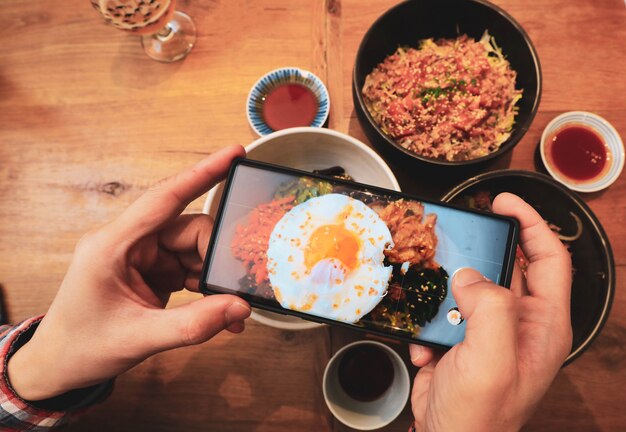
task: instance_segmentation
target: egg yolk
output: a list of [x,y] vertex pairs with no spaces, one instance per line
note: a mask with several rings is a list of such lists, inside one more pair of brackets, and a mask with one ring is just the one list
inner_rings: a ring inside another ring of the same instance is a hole
[[320,260],[334,258],[340,260],[347,269],[351,271],[357,266],[358,253],[359,249],[359,241],[353,232],[349,231],[342,225],[325,225],[321,226],[314,231],[309,239],[304,252],[304,258],[306,266],[310,271]]

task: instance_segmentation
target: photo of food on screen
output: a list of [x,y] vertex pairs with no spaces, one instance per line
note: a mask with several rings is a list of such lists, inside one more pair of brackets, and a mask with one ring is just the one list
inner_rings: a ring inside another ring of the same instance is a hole
[[359,189],[339,182],[264,170],[240,164],[234,174],[217,233],[215,252],[208,271],[207,284],[230,289],[253,296],[261,303],[370,329],[399,334],[444,345],[452,345],[464,339],[465,323],[449,288],[451,277],[459,268],[473,267],[492,280],[499,281],[508,233],[508,222],[433,204]]

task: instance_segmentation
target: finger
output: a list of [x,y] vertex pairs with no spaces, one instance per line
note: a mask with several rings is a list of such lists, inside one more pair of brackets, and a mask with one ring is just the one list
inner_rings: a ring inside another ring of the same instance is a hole
[[412,412],[413,412],[415,420],[415,425],[417,430],[423,430],[424,428],[423,422],[426,417],[426,413],[428,402],[428,397],[433,376],[437,362],[436,360],[421,368],[415,376],[411,397]]
[[180,262],[185,269],[190,272],[199,273],[202,271],[203,261],[196,251],[192,252],[176,254]]
[[186,279],[184,283],[185,289],[195,292],[199,292],[199,282],[200,276],[199,272],[194,274],[188,274]]
[[422,367],[428,364],[433,360],[434,356],[434,351],[432,348],[420,345],[409,344],[409,352],[412,364],[418,367]]
[[213,226],[213,221],[210,216],[203,214],[188,214],[180,216],[159,232],[159,244],[166,249],[179,255],[186,254],[187,258],[195,256],[201,262],[206,252]]
[[242,321],[241,322],[237,322],[233,323],[226,328],[226,330],[232,333],[237,334],[243,332],[245,329],[245,323],[246,322]]
[[483,275],[473,269],[465,268],[456,272],[452,282],[453,295],[466,322],[465,340],[461,344],[469,348],[484,367],[496,376],[499,369],[504,365],[508,366],[516,363],[518,317],[514,294],[509,290],[486,280]]
[[151,346],[147,349],[157,352],[184,346],[199,344],[208,340],[223,330],[233,326],[236,331],[238,327],[235,323],[239,323],[248,318],[251,312],[250,307],[244,300],[232,295],[213,295],[170,309],[152,311],[151,318],[153,328],[147,338]]
[[158,183],[140,197],[123,212],[113,223],[120,237],[132,241],[142,237],[177,217],[191,201],[197,198],[225,177],[229,167],[236,157],[243,157],[245,153],[243,147],[237,145],[222,149],[190,168]]
[[526,278],[523,273],[517,262],[514,265],[514,266],[511,284],[511,291],[518,297],[526,296],[530,294],[527,287]]
[[169,293],[180,290],[184,287],[183,283],[185,279],[186,270],[182,268],[180,262],[175,255],[162,249],[158,249],[156,258],[151,267],[147,269],[138,268],[147,285],[151,287],[156,292],[162,292]]
[[541,216],[529,205],[517,196],[507,193],[502,193],[495,198],[493,205],[494,211],[499,214],[515,217],[520,222],[520,246],[529,263],[527,274],[528,289],[531,295],[562,306],[569,308],[571,284],[571,260],[568,252],[555,234],[550,229]]

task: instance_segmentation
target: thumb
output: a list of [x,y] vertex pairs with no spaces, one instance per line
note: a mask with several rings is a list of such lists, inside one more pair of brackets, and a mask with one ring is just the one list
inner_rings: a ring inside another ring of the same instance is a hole
[[452,281],[452,291],[461,313],[467,321],[465,338],[462,344],[483,362],[483,366],[490,368],[509,361],[515,363],[517,344],[517,330],[518,320],[515,295],[509,290],[499,286],[488,280],[475,269],[466,268],[458,271]]
[[218,333],[227,328],[238,327],[232,325],[241,322],[250,316],[251,310],[249,305],[242,299],[233,295],[212,295],[175,308],[155,311],[158,315],[153,322],[153,328],[150,333],[153,337],[152,348],[157,352],[184,346],[200,344],[210,339]]

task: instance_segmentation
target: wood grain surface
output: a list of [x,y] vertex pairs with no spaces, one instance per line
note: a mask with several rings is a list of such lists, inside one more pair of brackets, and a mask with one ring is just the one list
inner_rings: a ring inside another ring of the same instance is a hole
[[[332,100],[329,127],[367,141],[356,119],[351,98],[351,73],[357,47],[365,31],[380,14],[396,2],[389,0],[180,0],[177,8],[191,15],[198,26],[198,43],[186,60],[172,64],[155,63],[144,55],[137,37],[106,26],[87,0],[67,0],[62,2],[3,0],[0,18],[0,40],[3,55],[0,76],[0,283],[12,322],[44,312],[52,300],[72,256],[74,246],[83,232],[115,217],[152,183],[231,143],[247,144],[257,138],[247,125],[244,107],[249,87],[267,70],[290,65],[312,70],[326,82]],[[74,420],[68,431],[339,431],[351,430],[334,419],[324,404],[321,387],[323,370],[332,353],[361,334],[326,328],[301,332],[279,331],[250,321],[243,335],[222,334],[204,345],[157,355],[118,379],[115,393],[105,402]],[[488,169],[508,167],[535,171],[534,152],[543,128],[555,115],[568,110],[591,110],[606,118],[626,138],[626,10],[623,0],[496,0],[525,27],[540,55],[544,86],[540,109],[531,127],[511,156]],[[601,334],[585,354],[561,372],[525,431],[622,431],[626,422],[626,233],[626,175],[622,177],[605,192],[582,196],[601,221],[611,241],[617,266],[617,288],[610,318]],[[415,193],[434,194],[430,182],[412,183],[409,173],[396,173]],[[383,430],[405,431],[412,417],[408,405],[400,417]],[[174,305],[193,300],[197,295],[182,292],[173,298]],[[203,199],[198,199],[187,211],[201,211]],[[406,357],[405,347],[395,346]]]

